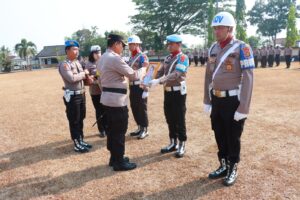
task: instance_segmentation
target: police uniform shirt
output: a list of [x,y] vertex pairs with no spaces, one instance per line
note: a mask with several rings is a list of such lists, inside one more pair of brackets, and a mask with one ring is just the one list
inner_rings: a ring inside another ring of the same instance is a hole
[[284,53],[285,56],[291,56],[292,54],[292,48],[285,48]]
[[[252,50],[250,46],[241,41],[234,39],[222,49],[218,43],[213,44],[210,50],[209,55],[209,59],[207,65],[205,77],[204,96],[204,104],[212,105],[209,96],[209,86],[212,82],[212,89],[224,91],[229,90],[239,89],[239,85],[241,84],[240,99],[240,104],[237,111],[244,114],[248,114],[251,100],[253,84],[253,69],[255,67]],[[225,60],[221,65],[216,73],[213,83],[212,80],[212,76],[218,65],[222,57],[235,43],[239,43],[239,47],[236,48]]]
[[[104,88],[104,87],[109,88],[127,89],[128,83],[126,77],[133,81],[137,81],[138,79],[137,73],[123,60],[121,56],[109,49],[101,56],[99,64],[98,63],[97,68],[98,72],[99,70],[101,87]],[[128,100],[127,94],[123,94],[111,92],[103,91],[101,97],[101,103],[106,106],[113,107],[120,107],[127,106]]]
[[73,91],[81,90],[84,89],[84,85],[83,80],[85,77],[85,72],[84,72],[82,67],[78,60],[70,61],[71,60],[67,60],[59,64],[59,71],[61,75],[65,85],[64,88]]
[[267,56],[267,52],[268,53],[266,49],[264,48],[263,47],[260,51],[260,55],[263,56]]
[[181,86],[180,82],[185,81],[186,77],[187,70],[189,65],[189,61],[187,56],[182,53],[180,53],[175,56],[170,55],[166,57],[162,66],[158,71],[156,79],[157,78],[161,78],[160,81],[163,84],[168,87],[173,86]]
[[280,55],[281,54],[281,50],[278,48],[279,49],[275,49],[275,55]]
[[143,68],[143,71],[139,74],[139,78],[140,80],[142,76],[146,74],[146,68],[148,67],[149,61],[147,56],[146,55],[146,54],[140,52],[135,55],[136,56],[131,56],[128,63],[129,66],[132,67],[133,70],[141,70],[139,69]]
[[[99,85],[99,81],[95,80],[92,85],[89,86],[89,91],[91,95],[97,95],[101,94],[101,90]],[[85,67],[85,69],[87,69],[89,71],[90,75],[94,76],[95,78],[97,75],[97,68],[96,63],[88,62],[87,63]]]

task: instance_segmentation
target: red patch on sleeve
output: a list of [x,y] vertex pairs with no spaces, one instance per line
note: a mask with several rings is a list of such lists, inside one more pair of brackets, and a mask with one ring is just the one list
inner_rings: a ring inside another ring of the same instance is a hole
[[251,56],[250,49],[249,47],[245,47],[242,49],[245,57],[250,57]]
[[184,62],[185,60],[185,56],[183,55],[181,55],[180,62]]
[[68,68],[68,64],[66,63],[65,62],[63,66],[64,68],[65,69],[67,70]]

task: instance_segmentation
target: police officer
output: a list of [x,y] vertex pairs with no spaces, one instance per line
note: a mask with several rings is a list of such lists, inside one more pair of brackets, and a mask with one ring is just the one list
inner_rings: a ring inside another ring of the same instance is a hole
[[253,51],[254,60],[255,64],[255,68],[259,67],[258,66],[259,51],[256,47],[255,47]]
[[205,63],[205,56],[204,58],[205,49],[201,49],[199,53],[200,55],[200,61],[202,67]]
[[139,74],[139,80],[135,81],[130,81],[130,103],[132,111],[135,121],[138,126],[137,130],[129,134],[132,136],[138,136],[138,139],[142,139],[146,138],[149,134],[148,133],[148,125],[147,102],[147,96],[144,95],[149,93],[143,91],[148,89],[141,86],[142,77],[146,74],[147,67],[149,66],[148,56],[141,52],[140,45],[142,43],[139,37],[135,35],[128,38],[129,49],[131,53],[131,56],[129,60],[128,65]]
[[278,45],[275,50],[275,58],[276,66],[279,66],[280,64],[280,59],[281,51]]
[[189,64],[189,60],[188,56],[182,53],[181,48],[182,44],[182,40],[180,36],[176,35],[170,35],[166,37],[167,41],[167,44],[170,55],[165,58],[163,65],[158,71],[156,79],[153,79],[150,83],[151,86],[159,84],[164,84],[164,111],[169,131],[170,144],[167,146],[161,149],[161,153],[167,153],[171,152],[176,151],[175,156],[179,158],[183,157],[185,152],[185,143],[187,139],[186,132],[185,116],[186,112],[186,75]]
[[193,55],[195,57],[193,57],[196,68],[198,66],[198,62],[199,54],[198,50],[195,48],[193,52]]
[[79,45],[77,41],[71,40],[67,40],[65,43],[65,49],[67,58],[64,62],[60,63],[58,68],[61,76],[63,80],[65,86],[63,87],[64,91],[64,96],[63,100],[66,107],[66,114],[69,122],[69,126],[71,137],[74,142],[74,150],[81,153],[88,152],[91,147],[93,146],[83,141],[84,136],[83,131],[83,121],[85,117],[86,113],[85,89],[83,80],[91,80],[88,76],[89,72],[83,69],[81,65],[77,59],[79,52]]
[[285,59],[287,67],[285,68],[290,68],[291,61],[292,55],[292,49],[289,45],[288,47],[286,47],[284,51]]
[[264,68],[266,67],[267,61],[267,56],[268,52],[265,46],[264,45],[260,51],[261,61],[261,67]]
[[268,50],[268,65],[269,67],[273,67],[274,61],[275,50],[274,49],[272,45],[271,45]]
[[106,121],[107,144],[107,148],[110,152],[110,156],[109,166],[112,166],[115,171],[122,171],[136,169],[136,164],[129,162],[129,158],[124,157],[125,151],[125,136],[128,126],[128,113],[127,102],[128,104],[127,87],[128,83],[126,77],[131,81],[135,81],[139,80],[137,72],[133,70],[130,66],[128,66],[121,56],[123,50],[126,45],[122,36],[114,34],[109,34],[107,41],[107,51],[103,54],[97,67],[100,74],[100,80],[102,89],[101,100],[100,102],[104,105]]
[[220,12],[213,19],[212,25],[217,42],[212,45],[209,52],[209,61],[206,68],[204,94],[204,111],[210,113],[212,126],[215,136],[218,148],[218,156],[220,163],[220,167],[209,174],[209,178],[213,179],[226,176],[223,182],[226,186],[233,185],[237,178],[237,165],[240,160],[240,139],[249,109],[251,99],[253,83],[253,68],[255,68],[252,50],[249,45],[241,41],[234,39],[233,32],[236,25],[234,18],[229,12]]
[[104,109],[102,104],[100,103],[101,91],[98,79],[99,78],[99,74],[97,72],[96,66],[101,56],[101,48],[99,45],[95,45],[91,47],[89,56],[88,61],[85,67],[89,72],[93,79],[93,81],[91,85],[89,85],[89,90],[95,111],[96,115],[96,119],[98,130],[100,135],[98,136],[102,137],[105,137],[105,132],[104,125],[105,121],[104,114]]

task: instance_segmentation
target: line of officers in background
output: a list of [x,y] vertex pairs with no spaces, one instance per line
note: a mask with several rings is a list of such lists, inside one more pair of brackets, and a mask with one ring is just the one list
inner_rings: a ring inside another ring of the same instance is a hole
[[263,46],[263,47],[259,49],[257,48],[253,48],[254,59],[255,63],[255,68],[258,68],[258,63],[260,60],[261,64],[260,66],[263,68],[269,67],[273,67],[275,63],[275,67],[277,67],[280,65],[281,57],[283,54],[286,64],[286,68],[290,68],[291,63],[292,59],[292,55],[293,49],[290,47],[286,47],[282,52],[282,49],[278,46],[275,47],[275,48],[272,45],[268,46]]

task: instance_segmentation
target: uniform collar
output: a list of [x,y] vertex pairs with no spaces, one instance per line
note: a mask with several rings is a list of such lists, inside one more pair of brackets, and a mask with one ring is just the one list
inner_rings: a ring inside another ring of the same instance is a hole
[[173,58],[182,52],[180,50],[176,52],[170,54],[171,58]]
[[132,52],[131,56],[134,57],[141,52],[140,50],[136,50]]
[[232,35],[228,36],[224,41],[220,42],[218,42],[218,43],[221,48],[222,49],[229,44],[233,44],[233,39],[234,39]]

